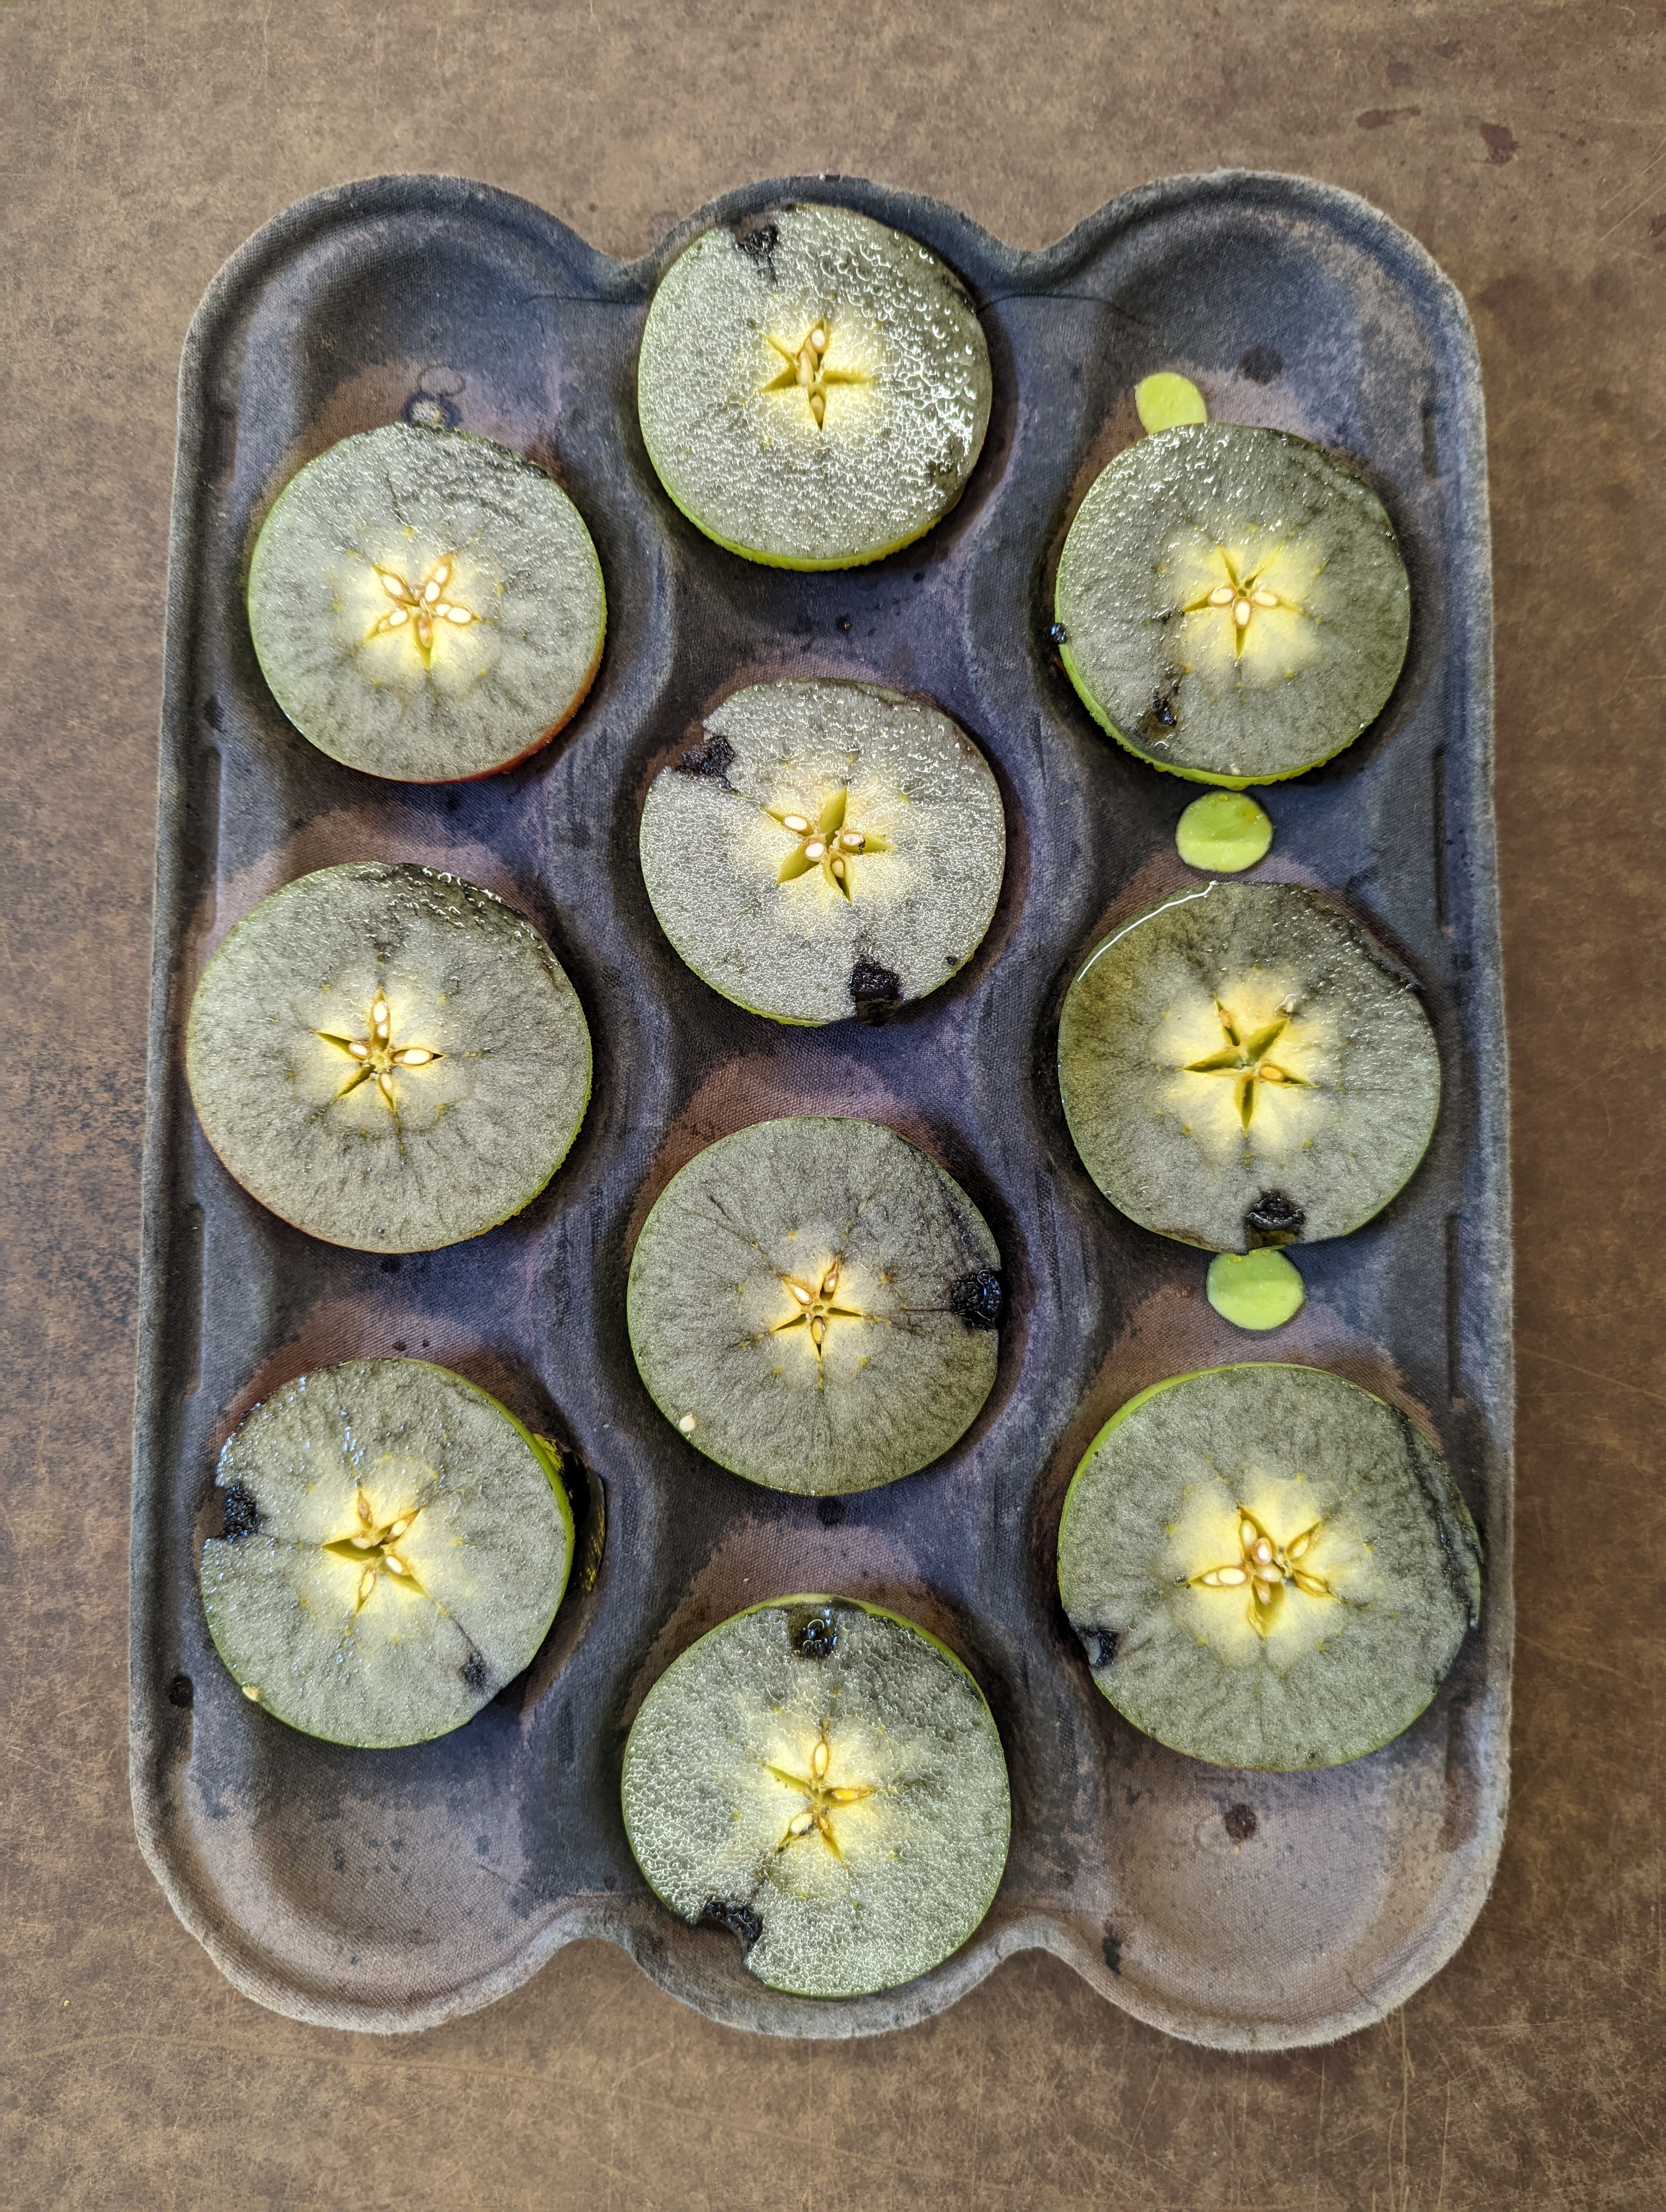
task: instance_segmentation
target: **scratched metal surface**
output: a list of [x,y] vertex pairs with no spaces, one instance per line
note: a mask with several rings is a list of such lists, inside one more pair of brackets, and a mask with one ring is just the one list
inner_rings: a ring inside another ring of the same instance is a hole
[[[384,2031],[433,2025],[502,1996],[575,1936],[605,1936],[711,2018],[787,2035],[857,2036],[938,2012],[1012,1951],[1043,1946],[1140,2019],[1224,2048],[1321,2042],[1381,2017],[1450,1955],[1484,1899],[1503,1832],[1511,1650],[1509,1261],[1505,1100],[1490,786],[1490,588],[1480,378],[1459,300],[1410,238],[1349,195],[1292,179],[1226,173],[1127,194],[1044,253],[1016,253],[936,204],[847,179],[798,179],[729,195],[635,264],[614,264],[529,204],[457,179],[386,179],[319,195],[266,227],[216,280],[185,349],[169,609],[134,1510],[131,1773],[141,1843],[178,1912],[240,1989],[297,2019]],[[1092,1192],[1065,1134],[1049,1066],[1061,984],[1095,929],[1180,881],[1170,831],[1184,793],[1104,742],[1079,708],[1045,644],[1050,562],[1085,483],[1133,430],[1128,387],[1159,364],[1195,374],[1222,417],[1284,424],[1363,460],[1402,533],[1415,595],[1412,655],[1382,722],[1335,763],[1271,798],[1279,838],[1258,875],[1326,885],[1381,933],[1419,975],[1442,1048],[1446,1100],[1434,1148],[1402,1198],[1359,1236],[1303,1256],[1310,1306],[1264,1352],[1329,1364],[1416,1411],[1456,1466],[1489,1545],[1487,1618],[1430,1712],[1392,1747],[1329,1775],[1237,1777],[1181,1760],[1130,1732],[1094,1691],[1057,1614],[1050,1565],[1059,1498],[1080,1446],[1116,1402],[1160,1375],[1244,1352],[1201,1298],[1202,1257],[1134,1230]],[[179,1066],[181,1022],[204,958],[277,883],[331,861],[375,855],[445,865],[500,890],[533,915],[579,985],[598,1048],[595,1102],[569,1163],[527,1213],[476,1243],[395,1262],[311,1243],[237,1191],[195,1131]],[[616,1807],[618,1754],[635,1702],[672,1655],[739,1602],[787,1588],[833,1588],[896,1603],[954,1644],[990,1694],[1013,1768],[1015,1842],[1003,1891],[979,1936],[932,1977],[873,2000],[820,2007],[760,1990],[719,1930],[685,1929],[646,1897]],[[321,1359],[398,1347],[448,1361],[569,1439],[607,1492],[608,1543],[594,1591],[567,1605],[531,1673],[457,1735],[404,1753],[356,1755],[289,1733],[240,1699],[207,1644],[193,1575],[217,1442],[256,1396]],[[623,1337],[623,1276],[636,1226],[664,1181],[702,1143],[752,1119],[802,1109],[870,1114],[925,1142],[971,1190],[1000,1238],[1012,1301],[995,1393],[967,1440],[932,1471],[832,1507],[755,1492],[684,1451],[641,1391]],[[555,749],[512,775],[454,789],[380,786],[322,758],[287,726],[258,678],[240,611],[241,568],[262,513],[295,467],[342,434],[393,418],[421,391],[553,467],[591,524],[610,587],[610,645],[595,693]],[[631,376],[637,332],[658,270],[694,230],[793,196],[836,197],[918,234],[958,267],[980,303],[996,372],[991,435],[966,499],[919,547],[847,577],[797,577],[731,560],[670,510],[640,449]],[[1009,879],[990,939],[960,978],[885,1028],[783,1033],[712,997],[674,959],[648,911],[633,848],[642,790],[719,693],[763,673],[858,674],[933,696],[985,746],[1008,805]]]

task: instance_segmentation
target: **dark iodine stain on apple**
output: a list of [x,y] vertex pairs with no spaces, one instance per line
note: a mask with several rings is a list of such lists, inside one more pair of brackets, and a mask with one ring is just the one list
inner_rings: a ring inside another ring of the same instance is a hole
[[717,736],[700,745],[684,751],[677,765],[678,772],[692,776],[724,780],[736,757],[733,746],[726,737]]
[[1276,1247],[1297,1239],[1304,1225],[1305,1212],[1292,1198],[1274,1189],[1262,1192],[1243,1216],[1246,1239],[1251,1248]]
[[1077,1627],[1075,1632],[1083,1647],[1091,1668],[1097,1672],[1111,1664],[1116,1657],[1119,1644],[1119,1632],[1102,1626]]
[[710,1897],[702,1905],[699,1917],[700,1922],[730,1930],[739,1937],[744,1949],[749,1950],[763,1934],[762,1920],[753,1907],[743,1902]]
[[746,229],[737,229],[733,234],[734,243],[738,250],[752,260],[767,269],[771,278],[775,277],[774,257],[779,240],[779,227],[772,222],[764,222]]
[[472,1692],[478,1692],[485,1687],[487,1678],[487,1671],[483,1656],[477,1650],[471,1652],[459,1671],[464,1684]]
[[1161,744],[1172,735],[1178,723],[1174,705],[1180,679],[1177,672],[1172,672],[1165,688],[1154,692],[1151,706],[1140,718],[1140,733],[1147,744]]
[[898,974],[866,955],[858,958],[852,969],[849,982],[851,998],[858,1018],[872,1024],[882,1022],[901,1002],[903,992]]
[[1000,1274],[994,1270],[970,1271],[957,1279],[949,1293],[949,1309],[969,1329],[992,1330],[1000,1327],[1004,1308],[1004,1294]]
[[800,1656],[818,1661],[831,1656],[837,1648],[839,1638],[838,1626],[831,1607],[826,1606],[807,1609],[795,1609],[788,1614],[788,1635],[794,1650]]
[[240,1481],[234,1481],[225,1488],[223,1494],[223,1516],[221,1534],[225,1540],[234,1542],[241,1540],[258,1530],[261,1516],[254,1495]]

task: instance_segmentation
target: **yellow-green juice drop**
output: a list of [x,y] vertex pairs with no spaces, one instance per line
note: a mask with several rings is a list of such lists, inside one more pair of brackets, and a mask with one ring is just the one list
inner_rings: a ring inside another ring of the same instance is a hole
[[1191,803],[1183,812],[1177,825],[1176,843],[1181,858],[1190,866],[1211,874],[1237,873],[1258,863],[1271,848],[1274,832],[1271,818],[1258,803],[1243,793],[1217,789]]
[[1155,434],[1177,425],[1206,422],[1208,418],[1207,403],[1198,387],[1188,379],[1174,372],[1161,372],[1143,379],[1135,387],[1135,403],[1140,422],[1148,434]]
[[1302,1277],[1293,1263],[1277,1249],[1263,1248],[1243,1254],[1220,1252],[1210,1261],[1207,1280],[1207,1296],[1214,1310],[1235,1326],[1250,1331],[1268,1331],[1282,1326],[1299,1313],[1306,1297]]

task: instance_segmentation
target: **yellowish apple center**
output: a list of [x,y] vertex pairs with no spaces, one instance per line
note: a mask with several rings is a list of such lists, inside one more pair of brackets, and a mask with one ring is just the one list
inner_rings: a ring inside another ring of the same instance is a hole
[[777,1850],[786,1850],[814,1837],[838,1859],[843,1856],[839,1839],[840,1816],[873,1796],[875,1785],[834,1780],[834,1752],[824,1722],[808,1759],[808,1772],[801,1774],[787,1767],[763,1761],[767,1771],[803,1797],[803,1805],[788,1819]]
[[437,1049],[417,1043],[398,1043],[392,1036],[392,1013],[384,993],[378,989],[369,1006],[365,1034],[344,1036],[333,1032],[314,1031],[322,1040],[337,1047],[355,1066],[336,1097],[345,1097],[367,1081],[374,1080],[379,1093],[390,1109],[397,1110],[396,1075],[429,1066],[444,1057]]
[[419,1595],[424,1595],[402,1547],[420,1517],[421,1507],[411,1505],[383,1517],[361,1486],[355,1498],[355,1523],[341,1536],[325,1543],[325,1551],[361,1569],[355,1589],[355,1612],[360,1610],[374,1593],[382,1575]]
[[451,588],[456,556],[449,555],[436,560],[414,586],[396,571],[377,564],[375,573],[381,589],[392,604],[373,627],[373,636],[403,633],[410,639],[425,667],[429,665],[436,637],[447,627],[462,630],[480,618],[452,594]]
[[1295,1010],[1286,1004],[1272,1020],[1255,1026],[1241,1019],[1218,997],[1213,1003],[1225,1041],[1219,1050],[1184,1064],[1186,1073],[1216,1075],[1232,1081],[1239,1120],[1245,1131],[1251,1127],[1259,1085],[1312,1087],[1304,1077],[1272,1055]]
[[1330,1600],[1336,1595],[1324,1578],[1313,1571],[1310,1555],[1323,1528],[1322,1521],[1314,1522],[1281,1543],[1258,1516],[1240,1506],[1237,1516],[1238,1556],[1187,1577],[1191,1587],[1218,1591],[1247,1601],[1250,1623],[1263,1638],[1269,1632],[1287,1591],[1315,1600]]
[[818,867],[825,881],[848,899],[852,895],[853,872],[860,856],[887,850],[885,840],[848,820],[848,789],[841,786],[813,811],[765,809],[799,843],[781,863],[776,880],[786,884]]
[[796,386],[805,392],[809,411],[818,430],[824,426],[830,386],[866,383],[870,380],[858,370],[830,368],[826,357],[831,341],[831,318],[822,316],[797,345],[771,335],[768,342],[783,363],[779,373],[763,387],[765,391],[789,390]]
[[865,1317],[860,1307],[840,1299],[842,1262],[836,1259],[810,1283],[789,1275],[780,1278],[791,1304],[782,1320],[775,1325],[772,1334],[805,1328],[818,1359],[821,1359],[830,1326],[836,1321],[860,1320]]
[[1213,609],[1229,628],[1234,657],[1241,657],[1250,644],[1251,628],[1258,613],[1270,613],[1280,610],[1297,614],[1308,612],[1286,588],[1278,588],[1273,579],[1283,546],[1274,547],[1251,564],[1217,543],[1210,566],[1218,568],[1219,579],[1183,605],[1182,612],[1190,617]]

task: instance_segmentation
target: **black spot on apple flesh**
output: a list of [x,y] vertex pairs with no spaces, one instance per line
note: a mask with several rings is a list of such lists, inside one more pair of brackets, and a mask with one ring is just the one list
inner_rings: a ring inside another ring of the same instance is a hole
[[1150,708],[1141,716],[1139,732],[1147,743],[1161,743],[1171,735],[1177,726],[1174,702],[1176,685],[1171,684],[1168,689],[1154,692]]
[[901,980],[896,972],[865,955],[856,961],[851,972],[848,988],[857,1017],[868,1024],[880,1023],[900,1004],[903,995]]
[[226,1487],[223,1495],[223,1518],[221,1534],[224,1540],[235,1543],[257,1531],[261,1517],[254,1496],[240,1482],[234,1482]]
[[1254,1837],[1258,1826],[1257,1816],[1251,1807],[1242,1802],[1231,1805],[1223,1814],[1223,1824],[1230,1840],[1240,1844]]
[[702,1905],[699,1917],[701,1922],[728,1929],[739,1936],[744,1950],[749,1950],[763,1934],[761,1917],[750,1905],[712,1896]]
[[950,1289],[949,1308],[968,1329],[991,1330],[999,1328],[1004,1310],[1004,1293],[1000,1275],[995,1270],[971,1271],[959,1277]]
[[752,260],[769,268],[770,275],[774,276],[773,257],[779,241],[779,227],[772,222],[764,222],[745,230],[738,230],[733,234],[736,247]]
[[1082,1644],[1090,1665],[1096,1672],[1111,1664],[1116,1657],[1119,1644],[1119,1632],[1101,1626],[1078,1627],[1076,1632]]
[[1055,647],[1061,647],[1068,641],[1069,633],[1063,623],[1055,621],[1049,628],[1047,634],[1049,642]]
[[822,1607],[792,1625],[791,1633],[794,1648],[800,1656],[816,1660],[826,1659],[836,1650],[838,1641],[837,1625],[830,1610]]
[[1298,1238],[1305,1223],[1304,1212],[1292,1199],[1275,1189],[1262,1192],[1243,1216],[1246,1239],[1251,1249],[1280,1246]]
[[459,1669],[462,1680],[471,1692],[478,1692],[486,1686],[487,1672],[483,1655],[474,1650]]
[[677,765],[678,771],[691,776],[725,779],[736,757],[733,746],[726,737],[718,736],[698,746],[684,751]]

